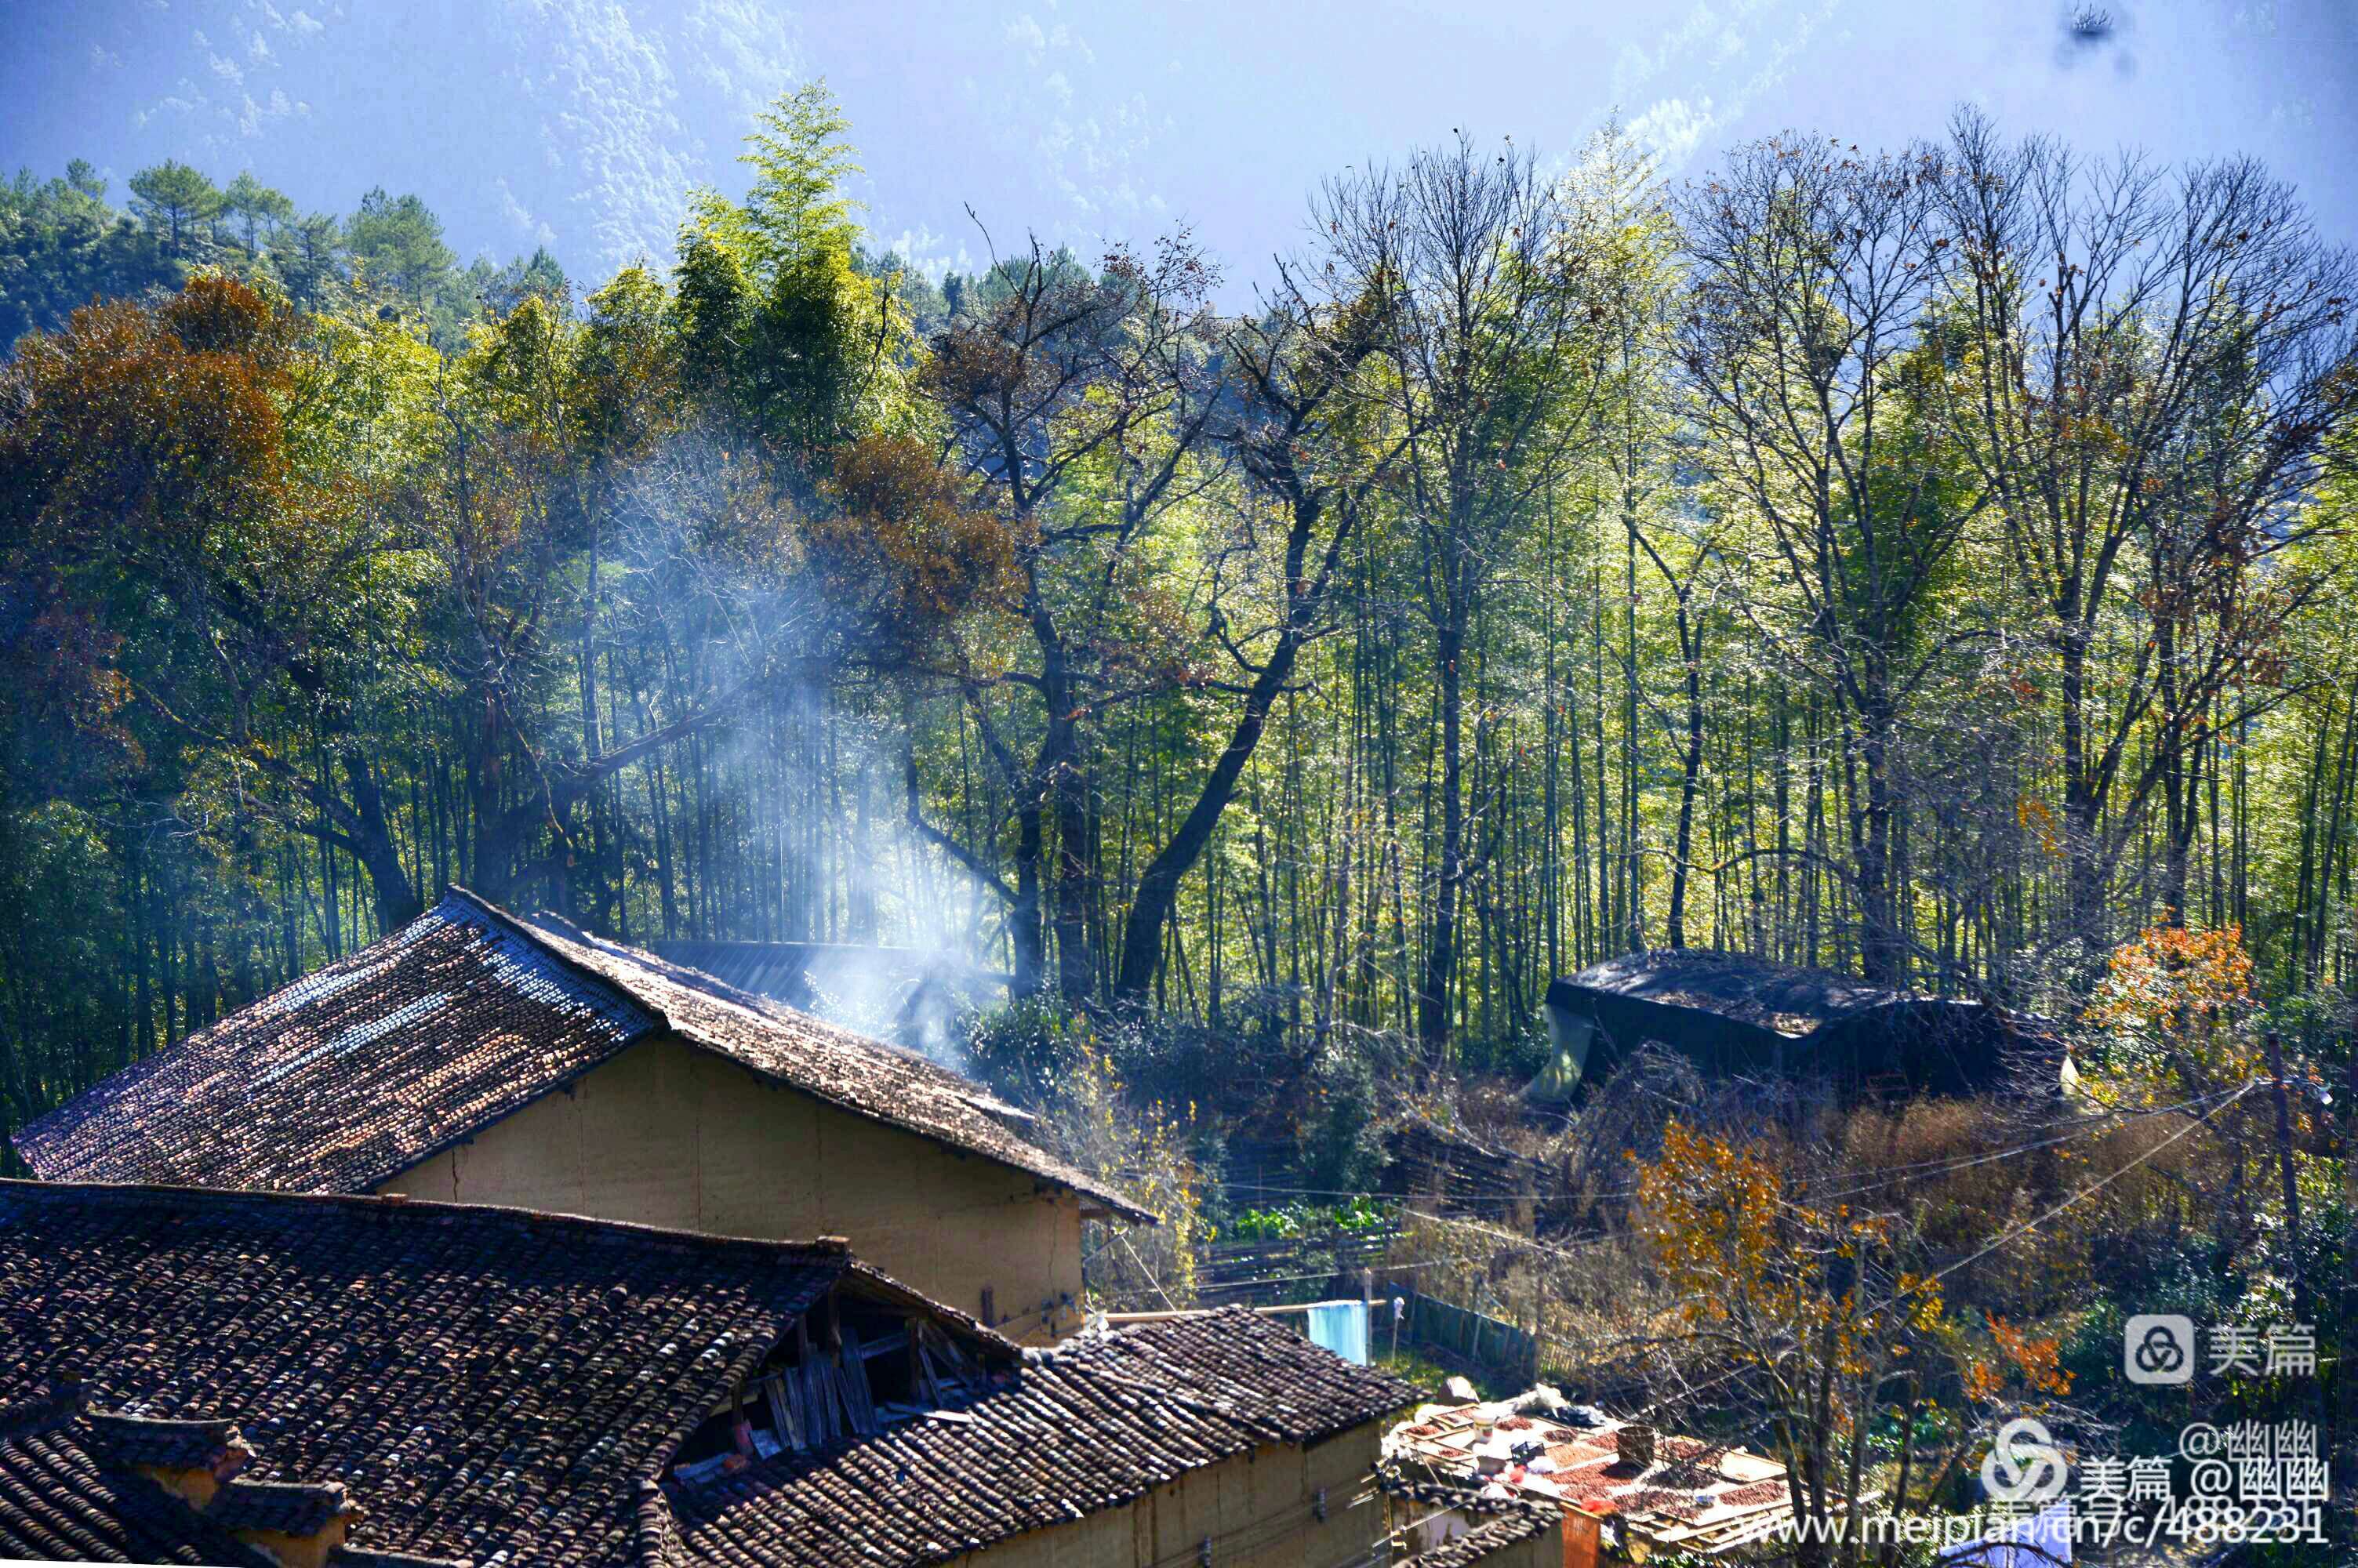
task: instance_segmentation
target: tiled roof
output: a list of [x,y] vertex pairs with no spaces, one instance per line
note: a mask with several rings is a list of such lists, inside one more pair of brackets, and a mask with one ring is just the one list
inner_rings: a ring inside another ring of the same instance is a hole
[[1419,1477],[1389,1462],[1376,1471],[1379,1488],[1392,1497],[1430,1509],[1446,1509],[1479,1520],[1471,1530],[1413,1559],[1418,1568],[1471,1568],[1498,1553],[1561,1527],[1561,1507],[1492,1495],[1479,1487],[1455,1486]]
[[341,1482],[262,1481],[239,1478],[227,1482],[206,1512],[229,1529],[268,1530],[299,1538],[313,1535],[351,1507],[350,1499]]
[[641,951],[592,936],[552,916],[519,919],[456,888],[421,919],[125,1070],[19,1131],[13,1141],[34,1172],[51,1180],[163,1183],[299,1191],[364,1192],[562,1086],[639,1041],[666,1032],[806,1094],[1074,1190],[1136,1220],[1153,1217],[1009,1130],[989,1091],[920,1056],[813,1019]]
[[133,1466],[159,1461],[147,1454],[124,1452],[96,1429],[102,1420],[82,1412],[79,1397],[51,1398],[44,1394],[0,1411],[0,1560],[211,1565],[214,1568],[276,1568],[273,1560],[232,1534],[225,1524],[204,1516]]
[[1560,1512],[1520,1505],[1486,1519],[1476,1528],[1414,1559],[1418,1568],[1472,1568],[1503,1552],[1561,1527]]
[[903,1128],[1071,1188],[1134,1220],[1151,1222],[1156,1217],[1011,1131],[997,1117],[1011,1110],[985,1087],[918,1054],[853,1033],[647,952],[590,935],[555,916],[543,914],[521,923],[568,964],[603,978],[638,1005],[665,1020],[674,1033],[779,1081],[860,1115]]
[[920,1419],[822,1461],[774,1459],[700,1487],[668,1487],[676,1518],[678,1556],[694,1561],[809,1568],[906,1568],[949,1560],[1010,1536],[1124,1505],[1183,1474],[1276,1441],[1305,1445],[1390,1413],[1417,1398],[1416,1390],[1389,1375],[1346,1362],[1271,1321],[1239,1308],[1146,1324],[1028,1354],[1020,1378],[948,1418]]
[[892,1290],[838,1247],[737,1241],[496,1209],[382,1200],[0,1182],[0,1405],[23,1402],[51,1381],[83,1379],[92,1403],[147,1417],[233,1419],[257,1456],[241,1479],[314,1484],[256,1492],[248,1501],[299,1523],[317,1504],[316,1484],[340,1482],[366,1512],[351,1539],[354,1549],[487,1562],[578,1563],[636,1562],[642,1551],[639,1487],[815,1300],[849,1273]]

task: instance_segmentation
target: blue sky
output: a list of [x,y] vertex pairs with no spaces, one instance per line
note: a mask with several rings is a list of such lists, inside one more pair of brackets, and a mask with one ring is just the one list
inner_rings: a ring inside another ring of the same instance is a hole
[[2092,150],[2134,143],[2170,160],[2252,152],[2302,188],[2333,237],[2358,241],[2358,157],[2348,149],[2358,84],[2358,0],[2102,0],[2115,27],[2100,45],[2072,44],[2055,0],[1723,0],[1672,5],[1619,3],[1098,4],[1086,0],[788,5],[778,0],[5,0],[7,106],[0,112],[0,160],[47,175],[81,155],[114,178],[172,155],[225,179],[247,168],[307,207],[348,211],[372,184],[425,196],[462,254],[507,255],[546,243],[577,276],[599,276],[639,254],[665,257],[687,189],[742,184],[732,157],[754,110],[797,80],[824,73],[845,103],[869,172],[860,187],[874,233],[934,266],[972,264],[985,247],[969,203],[1002,248],[1029,230],[1083,247],[1189,223],[1226,265],[1238,295],[1299,240],[1304,199],[1323,174],[1445,136],[1456,126],[1565,154],[1616,112],[1689,176],[1729,143],[1790,127],[1886,146],[1937,130],[1957,103],[1976,103],[2014,130],[2061,132]]

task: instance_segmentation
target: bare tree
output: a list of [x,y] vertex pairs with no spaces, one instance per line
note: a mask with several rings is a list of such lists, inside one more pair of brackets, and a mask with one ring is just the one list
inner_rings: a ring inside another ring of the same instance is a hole
[[1590,435],[1606,382],[1604,350],[1593,330],[1604,308],[1590,298],[1596,260],[1588,238],[1570,223],[1562,194],[1526,152],[1486,153],[1462,132],[1453,145],[1414,155],[1402,169],[1379,168],[1329,182],[1317,211],[1338,265],[1377,287],[1393,416],[1407,441],[1403,462],[1416,551],[1417,604],[1433,633],[1439,739],[1441,830],[1417,1000],[1417,1035],[1429,1053],[1444,1054],[1450,1041],[1461,894],[1471,875],[1466,763],[1466,657],[1476,612],[1518,531]]
[[1924,381],[1937,367],[1923,331],[1945,247],[1930,155],[1866,155],[1813,140],[1781,137],[1736,149],[1724,175],[1687,193],[1682,212],[1695,287],[1681,339],[1712,464],[1722,485],[1763,524],[1768,557],[1793,607],[1789,617],[1748,610],[1784,662],[1824,690],[1839,717],[1845,765],[1859,776],[1850,795],[1848,878],[1858,907],[1863,968],[1872,980],[1898,982],[1908,970],[1896,853],[1904,714],[1959,637],[1931,623],[1938,579],[1983,504],[1924,416]]
[[[999,263],[974,290],[978,301],[938,335],[923,383],[949,428],[948,453],[992,494],[1016,538],[1017,611],[1033,646],[1027,667],[999,670],[971,660],[948,672],[961,691],[1015,813],[1014,885],[989,877],[1008,910],[1019,996],[1044,989],[1047,946],[1042,885],[1052,816],[1055,840],[1053,896],[1058,991],[1069,1001],[1094,996],[1098,966],[1088,917],[1098,874],[1094,813],[1086,774],[1087,722],[1109,707],[1172,686],[1184,674],[1109,656],[1124,640],[1095,635],[1134,583],[1135,547],[1154,520],[1202,490],[1210,475],[1196,460],[1216,406],[1204,301],[1214,278],[1199,251],[1181,233],[1145,259],[1117,250],[1095,275],[1034,242],[1024,255]],[[990,700],[1011,691],[1027,696],[1036,715],[1037,743],[1006,732]],[[1092,471],[1109,479],[1093,502],[1065,508],[1059,503]],[[962,850],[914,816],[915,826],[934,843]]]
[[1942,224],[1957,242],[1942,273],[1965,336],[1942,417],[2004,521],[2015,567],[2037,602],[2055,678],[2071,932],[2092,944],[2105,940],[2105,902],[2116,865],[2157,786],[2165,790],[2171,822],[2167,900],[2181,909],[2196,787],[2217,739],[2278,697],[2261,676],[2278,631],[2309,589],[2270,568],[2300,533],[2294,514],[2316,478],[2327,439],[2353,405],[2350,257],[2320,241],[2295,195],[2247,159],[2196,167],[2175,177],[2133,155],[2093,165],[2043,138],[2006,145],[1984,118],[1966,112],[1955,123],[1939,186]]

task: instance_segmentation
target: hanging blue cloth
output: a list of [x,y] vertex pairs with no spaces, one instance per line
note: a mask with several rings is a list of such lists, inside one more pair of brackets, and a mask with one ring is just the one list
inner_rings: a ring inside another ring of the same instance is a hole
[[1366,1303],[1355,1301],[1318,1303],[1308,1308],[1308,1336],[1312,1342],[1357,1365],[1368,1365],[1368,1318]]

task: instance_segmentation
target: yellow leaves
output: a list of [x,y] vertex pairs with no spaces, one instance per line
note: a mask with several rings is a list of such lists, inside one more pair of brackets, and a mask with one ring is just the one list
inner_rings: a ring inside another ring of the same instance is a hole
[[[2131,1054],[2124,1070],[2130,1083],[2110,1086],[2115,1094],[2123,1087],[2158,1089],[2167,1078],[2191,1094],[2263,1076],[2266,1067],[2246,1023],[2254,1003],[2252,959],[2243,946],[2239,925],[2209,932],[2158,925],[2115,950],[2094,1000],[2082,1016],[2091,1025],[2110,1031],[2146,1054]],[[2138,1075],[2154,1081],[2135,1086]]]
[[2018,826],[2035,836],[2042,852],[2051,860],[2061,860],[2064,851],[2056,818],[2050,808],[2040,799],[2025,795],[2017,802],[2016,813]]

